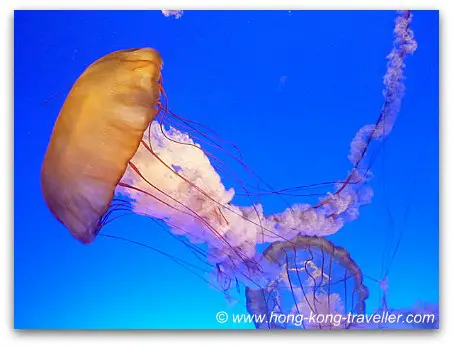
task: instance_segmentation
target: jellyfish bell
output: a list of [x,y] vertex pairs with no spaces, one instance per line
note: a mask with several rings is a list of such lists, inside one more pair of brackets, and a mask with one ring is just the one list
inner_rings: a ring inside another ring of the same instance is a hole
[[162,60],[158,52],[151,48],[143,48],[116,51],[101,58],[89,66],[76,81],[65,101],[54,127],[42,167],[41,178],[42,191],[46,202],[53,215],[66,226],[74,237],[85,244],[93,241],[98,231],[101,218],[107,212],[114,195],[115,188],[123,175],[129,161],[135,153],[146,129],[157,113],[156,103],[160,96],[159,82],[161,78]]

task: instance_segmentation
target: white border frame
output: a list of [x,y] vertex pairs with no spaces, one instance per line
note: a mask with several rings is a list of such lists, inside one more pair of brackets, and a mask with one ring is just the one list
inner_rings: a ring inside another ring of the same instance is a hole
[[[449,314],[453,314],[452,300],[450,295],[453,252],[446,247],[453,245],[452,236],[453,230],[452,219],[447,219],[447,214],[453,207],[453,182],[446,177],[453,177],[452,162],[453,154],[453,133],[451,107],[445,91],[452,90],[452,68],[445,63],[453,60],[452,53],[453,1],[427,0],[398,1],[386,0],[353,1],[347,0],[313,1],[281,0],[274,4],[255,0],[231,0],[217,1],[197,0],[145,1],[129,0],[121,3],[110,0],[93,0],[43,1],[21,0],[11,3],[0,2],[2,16],[1,25],[1,65],[0,76],[4,77],[0,86],[1,105],[3,110],[0,120],[1,161],[0,180],[3,193],[0,205],[1,220],[4,226],[0,231],[2,239],[0,253],[0,306],[3,312],[0,319],[0,344],[4,346],[84,346],[107,344],[111,346],[121,346],[132,343],[139,346],[149,346],[154,343],[162,342],[169,345],[195,343],[199,346],[230,346],[242,342],[251,346],[280,345],[294,343],[317,346],[324,343],[333,346],[379,346],[392,341],[414,346],[430,344],[437,342],[452,341],[453,331]],[[441,296],[440,331],[391,332],[381,333],[372,331],[360,332],[313,333],[305,332],[199,331],[14,331],[13,326],[14,303],[13,256],[13,203],[14,199],[13,164],[14,141],[13,88],[13,9],[397,9],[440,9],[440,123],[440,229],[441,235],[440,260],[441,281],[440,286]]]

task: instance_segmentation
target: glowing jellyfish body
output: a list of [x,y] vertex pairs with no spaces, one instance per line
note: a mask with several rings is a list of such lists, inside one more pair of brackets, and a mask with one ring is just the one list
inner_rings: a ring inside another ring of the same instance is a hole
[[94,238],[99,228],[99,221],[109,208],[115,188],[122,176],[130,159],[136,152],[144,132],[157,113],[155,104],[160,95],[158,86],[162,62],[158,52],[149,48],[113,52],[96,61],[86,69],[73,86],[57,119],[43,163],[41,178],[42,189],[46,203],[54,216],[68,228],[74,237],[84,243],[90,243]]

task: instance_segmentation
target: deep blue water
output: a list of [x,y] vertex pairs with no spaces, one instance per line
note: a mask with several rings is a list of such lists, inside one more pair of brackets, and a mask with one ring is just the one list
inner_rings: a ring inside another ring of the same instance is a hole
[[[115,50],[136,47],[155,47],[164,59],[164,83],[171,109],[189,119],[208,125],[240,147],[249,166],[274,186],[285,187],[343,179],[350,168],[347,156],[351,139],[362,125],[375,122],[383,103],[382,84],[387,55],[392,48],[394,11],[186,11],[181,19],[166,18],[158,11],[137,12],[85,11],[17,11],[15,15],[15,197],[14,201],[15,219],[15,328],[254,328],[250,325],[217,324],[215,312],[246,313],[243,287],[240,302],[231,306],[219,292],[166,257],[147,249],[115,240],[99,238],[89,247],[78,243],[46,208],[40,189],[40,169],[52,128],[67,93],[77,77],[96,59]],[[414,11],[413,26],[419,49],[406,60],[406,93],[396,125],[372,165],[375,196],[371,204],[362,208],[360,217],[330,238],[338,245],[345,247],[366,275],[377,278],[381,275],[383,254],[394,249],[385,246],[386,236],[405,232],[389,274],[389,306],[396,308],[411,306],[419,302],[437,303],[439,298],[439,190],[438,106],[439,96],[439,19],[437,11]],[[169,253],[184,257],[188,250],[144,217],[124,217],[105,228],[107,233],[132,237]],[[369,312],[379,306],[378,288],[374,282],[366,280],[371,292],[367,307]],[[278,212],[283,208],[277,199],[264,200],[266,213]]]

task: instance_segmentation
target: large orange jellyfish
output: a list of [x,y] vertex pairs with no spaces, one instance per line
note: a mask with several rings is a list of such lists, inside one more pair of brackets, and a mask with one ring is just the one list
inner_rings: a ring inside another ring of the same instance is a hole
[[162,60],[158,52],[150,48],[117,51],[107,55],[90,65],[74,84],[57,119],[42,167],[41,182],[45,200],[53,215],[68,228],[74,237],[84,243],[92,242],[100,227],[100,221],[109,208],[114,195],[115,188],[123,175],[129,161],[135,153],[146,129],[157,113],[155,105],[160,96],[159,82],[161,77]]

